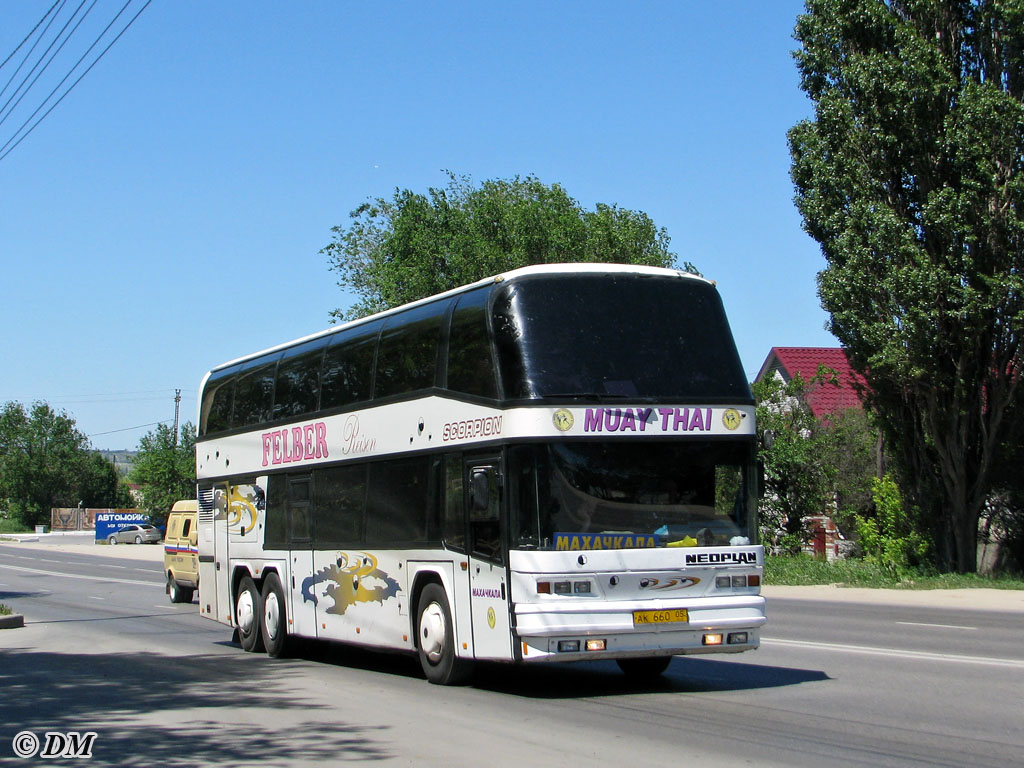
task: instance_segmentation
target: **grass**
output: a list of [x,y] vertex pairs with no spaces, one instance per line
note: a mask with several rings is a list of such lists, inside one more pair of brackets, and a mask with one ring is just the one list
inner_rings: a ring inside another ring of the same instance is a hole
[[0,603],[0,616],[9,615],[13,615],[13,610],[4,604]]
[[838,586],[899,589],[953,589],[976,588],[1024,589],[1024,581],[1020,577],[1002,576],[997,577],[956,574],[942,574],[910,570],[897,572],[866,561],[849,559],[830,562],[804,555],[800,556],[766,556],[764,576],[766,584],[797,586],[834,584]]
[[33,531],[28,527],[15,520],[4,518],[0,518],[0,534],[9,533],[29,533]]

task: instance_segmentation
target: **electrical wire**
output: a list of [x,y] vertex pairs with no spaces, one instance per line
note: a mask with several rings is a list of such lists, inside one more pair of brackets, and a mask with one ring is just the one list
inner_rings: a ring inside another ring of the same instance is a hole
[[60,13],[67,0],[59,0],[61,7],[47,23],[43,31],[26,54],[8,81],[0,91],[0,97],[4,93],[17,76],[21,69],[29,59],[36,47],[45,37],[47,32]]
[[[61,4],[63,0],[55,0],[54,4],[49,8],[40,20],[22,41],[7,57],[0,65],[0,70],[8,63],[22,46],[28,41],[39,27],[46,19],[58,4]],[[0,95],[2,95],[2,91],[0,91]]]
[[87,0],[82,1],[40,58],[11,95],[7,102],[0,109],[0,114],[10,104],[12,99],[24,88],[21,94],[10,108],[6,115],[0,116],[0,126],[4,123],[10,116],[60,52],[95,6],[98,0],[93,0],[92,4],[81,17],[68,35],[64,39],[36,75],[30,84],[25,88],[25,84],[42,60],[50,51],[60,38],[85,4]]
[[133,430],[163,424],[173,423],[174,419],[167,419],[161,421],[120,429],[86,435],[89,438]]
[[105,55],[110,49],[148,7],[153,0],[147,0],[142,7],[93,61],[89,65],[85,70],[71,85],[28,130],[15,141],[14,139],[45,105],[85,58],[88,54],[99,42],[132,1],[128,0],[115,17],[86,52],[51,92],[39,107],[32,113],[13,135],[0,149],[0,161],[4,160],[64,99]]

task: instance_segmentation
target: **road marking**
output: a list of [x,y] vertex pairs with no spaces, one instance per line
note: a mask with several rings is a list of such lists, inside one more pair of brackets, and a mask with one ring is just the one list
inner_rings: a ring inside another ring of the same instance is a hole
[[94,596],[88,595],[89,599],[100,600],[105,600],[105,598]]
[[37,561],[42,562],[49,562],[62,564],[66,562],[62,560],[42,558],[37,558]]
[[128,584],[132,584],[158,587],[162,589],[166,586],[164,581],[147,581],[104,577],[80,574],[75,574],[47,571],[16,566],[6,566],[9,570],[13,570],[52,576],[81,579],[86,579],[94,581]]
[[761,645],[775,645],[797,647],[816,650],[821,650],[919,660],[981,665],[1024,669],[1024,659],[1012,659],[970,656],[898,649],[816,642],[775,639],[762,639]]
[[937,624],[931,623],[907,622],[901,622],[896,622],[898,625],[937,628],[942,628],[964,630],[977,631],[977,627],[954,625]]

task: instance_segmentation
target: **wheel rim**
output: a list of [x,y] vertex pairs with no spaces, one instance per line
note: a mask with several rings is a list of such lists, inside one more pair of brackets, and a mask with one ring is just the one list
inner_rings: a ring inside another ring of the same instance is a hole
[[443,611],[438,603],[433,602],[426,607],[421,615],[420,624],[420,641],[421,647],[429,661],[433,664],[437,664],[442,658],[447,641],[446,634],[446,625]]
[[276,592],[270,592],[265,599],[265,624],[267,635],[271,641],[275,640],[278,633],[280,618],[280,607]]
[[238,598],[237,605],[237,617],[239,628],[243,634],[247,635],[251,633],[254,621],[255,612],[253,598],[250,590],[247,589],[242,591]]

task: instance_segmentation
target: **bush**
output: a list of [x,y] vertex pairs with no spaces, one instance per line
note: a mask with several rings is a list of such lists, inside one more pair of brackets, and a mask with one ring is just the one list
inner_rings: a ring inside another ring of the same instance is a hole
[[905,510],[899,489],[891,476],[887,475],[882,478],[875,479],[872,488],[872,495],[875,506],[875,518],[857,516],[855,520],[864,559],[884,569],[897,579],[910,571],[922,569],[928,561],[929,546],[927,540],[914,530],[910,519]]

